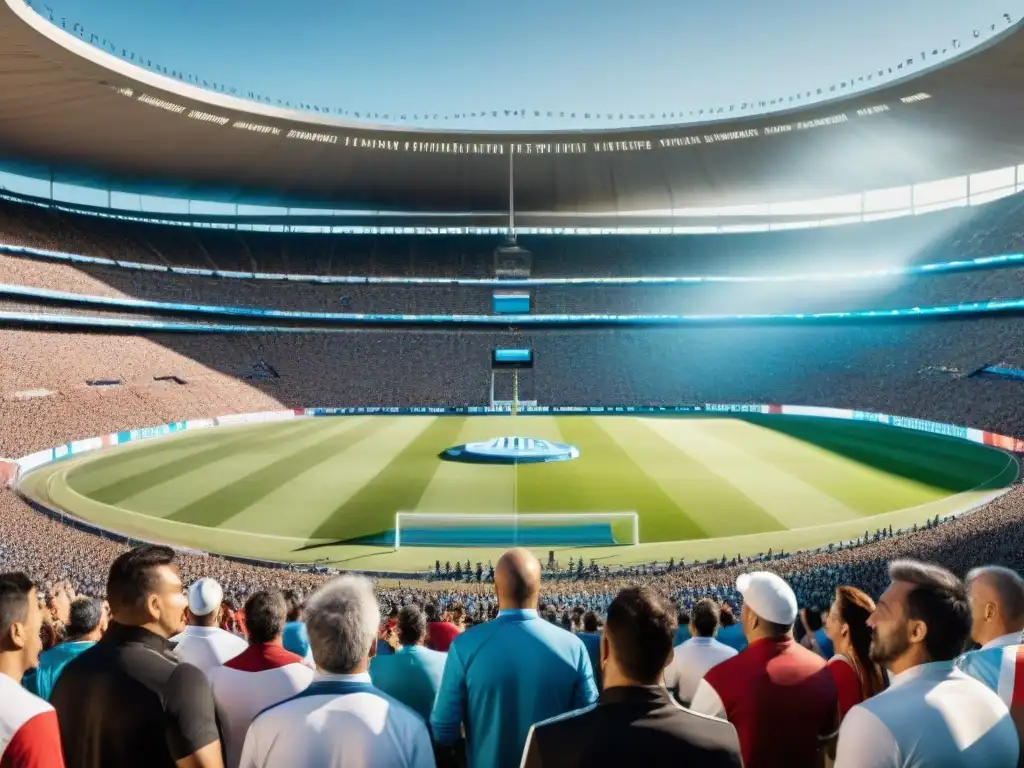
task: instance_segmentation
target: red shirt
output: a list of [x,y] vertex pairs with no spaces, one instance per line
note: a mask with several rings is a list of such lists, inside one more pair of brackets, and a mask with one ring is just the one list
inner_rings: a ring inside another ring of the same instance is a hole
[[736,656],[718,664],[705,675],[704,681],[713,688],[721,700],[729,721],[737,729],[745,768],[771,768],[813,765],[819,748],[819,738],[834,732],[837,702],[836,685],[822,657],[787,638],[763,638],[752,643]]
[[17,682],[0,673],[0,768],[64,768],[65,764],[63,757],[58,722],[54,708],[46,702],[26,691]]
[[1020,645],[1018,648],[1015,661],[1013,684],[1011,698],[1011,707],[1024,707],[1024,645]]
[[834,656],[827,665],[837,688],[839,714],[840,722],[850,709],[864,700],[861,682],[853,666],[841,656]]
[[459,629],[453,624],[449,622],[429,622],[427,626],[428,637],[426,643],[427,647],[435,651],[447,653],[453,640],[461,634]]
[[1011,716],[1016,726],[1024,748],[1024,645],[1020,645],[1018,649],[1015,660],[1013,684],[1011,693],[1010,710]]

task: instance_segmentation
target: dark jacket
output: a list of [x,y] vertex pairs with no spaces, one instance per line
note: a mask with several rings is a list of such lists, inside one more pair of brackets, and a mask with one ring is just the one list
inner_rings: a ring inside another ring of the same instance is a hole
[[694,768],[738,768],[742,766],[738,738],[734,728],[726,721],[691,712],[675,702],[662,686],[612,687],[603,691],[597,705],[536,724],[527,737],[523,768],[593,768],[674,764]]

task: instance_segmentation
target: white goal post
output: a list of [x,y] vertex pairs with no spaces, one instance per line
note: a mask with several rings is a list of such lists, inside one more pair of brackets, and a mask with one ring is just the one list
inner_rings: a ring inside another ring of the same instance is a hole
[[[521,543],[525,546],[565,546],[573,543],[565,540],[566,532],[575,526],[583,527],[606,523],[613,539],[604,545],[639,545],[639,518],[636,512],[526,513],[489,513],[429,513],[400,511],[395,514],[394,547],[397,551],[402,545],[403,530],[436,531],[443,540],[443,531],[452,532],[452,541],[457,541],[459,530],[469,532],[491,528],[497,533],[508,531],[510,541],[503,544],[495,542],[494,547]],[[407,546],[486,546],[482,544],[456,544],[440,540],[432,544],[408,542]],[[600,542],[589,543],[581,539],[577,546],[601,546]],[[549,541],[544,540],[546,531],[556,535]]]

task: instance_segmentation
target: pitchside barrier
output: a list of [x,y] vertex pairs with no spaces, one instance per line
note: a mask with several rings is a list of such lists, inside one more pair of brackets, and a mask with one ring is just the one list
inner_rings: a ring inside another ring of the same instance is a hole
[[[232,414],[219,417],[174,422],[156,426],[122,431],[73,441],[29,454],[14,460],[17,465],[15,481],[26,473],[49,463],[107,447],[152,439],[187,431],[232,425],[265,423],[303,417],[324,417],[350,415],[453,415],[508,414],[507,408],[482,406],[454,407],[394,407],[356,406],[352,407],[310,408],[242,414]],[[855,410],[812,406],[761,404],[694,404],[673,406],[549,406],[523,405],[519,410],[520,417],[538,414],[627,415],[633,416],[694,413],[717,414],[742,413],[805,416],[834,419],[867,421],[962,439],[1018,453],[1024,453],[1024,440],[982,430],[921,419]]]

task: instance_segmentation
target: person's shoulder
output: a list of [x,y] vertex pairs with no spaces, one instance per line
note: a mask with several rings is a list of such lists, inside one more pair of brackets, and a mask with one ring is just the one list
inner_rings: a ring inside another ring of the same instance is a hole
[[[711,638],[711,642],[708,646],[716,652],[722,655],[730,658],[739,654],[739,650],[714,638]],[[700,647],[696,643],[689,647]],[[685,645],[691,641],[687,640],[683,645]]]
[[[48,702],[32,693],[8,677],[1,675],[2,681],[0,685],[0,722],[5,722],[10,726],[15,720],[21,723],[42,714],[55,711],[53,706]],[[14,728],[17,729],[18,725],[14,723]]]
[[826,660],[819,654],[795,642],[791,642],[785,652],[786,655],[790,657],[790,662],[796,662],[800,664],[802,668],[811,673],[824,670],[827,664]]
[[538,618],[525,623],[533,633],[541,637],[551,644],[582,649],[586,648],[584,641],[576,634],[542,619]]
[[946,679],[939,685],[955,686],[957,698],[970,698],[979,703],[983,702],[992,703],[998,702],[1002,703],[1001,697],[990,687],[976,677],[960,668],[954,668]]
[[874,719],[884,724],[893,718],[901,718],[905,712],[915,710],[916,705],[910,701],[917,698],[919,694],[913,687],[904,685],[899,687],[890,687],[875,694],[851,708],[844,718],[844,722],[856,710],[861,718],[870,714]]
[[388,719],[393,722],[400,722],[406,727],[417,729],[420,727],[426,728],[426,722],[423,716],[407,705],[382,690],[375,688],[369,695],[375,696],[388,704]]
[[219,632],[215,636],[218,642],[228,646],[232,645],[242,649],[243,650],[247,648],[248,644],[246,640],[230,631],[219,628]]
[[[954,660],[954,667],[972,676],[976,676],[979,671],[1001,667],[1007,647],[997,647],[999,648],[980,649],[964,653]],[[1015,652],[1017,647],[1013,646]]]
[[499,621],[492,620],[471,626],[467,628],[453,637],[449,646],[449,654],[453,648],[462,651],[474,648],[480,645],[499,632],[498,627]]
[[723,680],[727,680],[734,677],[737,671],[743,669],[747,663],[748,656],[740,651],[735,653],[714,666],[705,673],[704,679],[714,686],[716,681]]
[[599,704],[595,703],[585,707],[574,710],[537,722],[533,727],[535,731],[541,732],[545,735],[550,735],[558,732],[576,728],[585,728],[600,715]]
[[443,665],[447,658],[447,654],[442,652],[431,649],[425,647],[421,647],[418,656],[426,662],[429,663],[435,664],[439,663]]
[[206,675],[199,667],[187,662],[181,662],[173,665],[166,683],[168,696],[178,695],[187,697],[201,694],[210,690],[210,682]]
[[[83,651],[71,657],[63,667],[58,681],[67,677],[71,679],[84,674],[89,674],[92,670],[105,668],[109,654],[100,643],[96,643]],[[53,652],[57,650],[58,646],[40,655],[40,667],[43,667],[45,656],[47,666],[60,660]]]
[[901,696],[890,688],[883,691],[869,698],[850,708],[843,719],[840,729],[849,732],[855,731],[862,732],[872,730],[876,732],[886,731],[893,733],[889,724],[897,721],[907,710]]
[[728,720],[692,710],[680,704],[670,696],[666,708],[668,715],[674,723],[681,724],[689,731],[694,731],[715,736],[731,743],[736,739],[735,728]]

